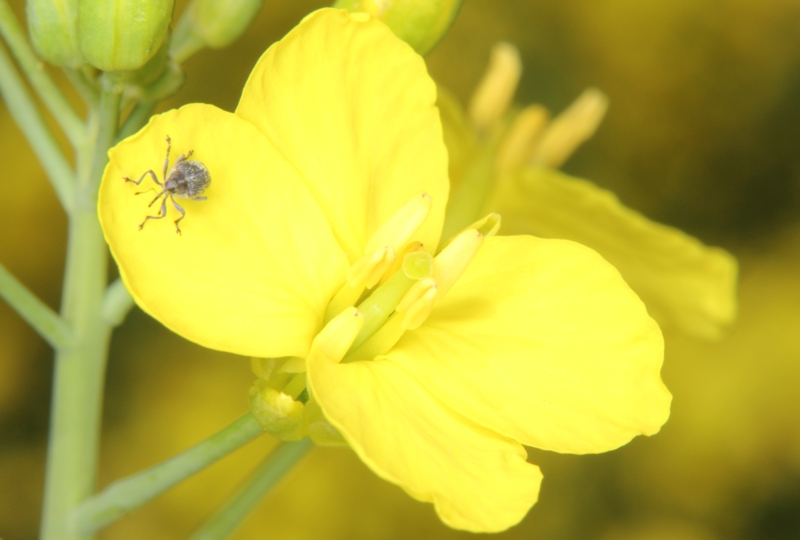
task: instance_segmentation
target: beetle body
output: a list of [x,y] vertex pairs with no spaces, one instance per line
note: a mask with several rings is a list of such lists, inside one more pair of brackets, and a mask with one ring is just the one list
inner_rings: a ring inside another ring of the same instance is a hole
[[205,191],[208,187],[211,180],[208,170],[204,164],[198,161],[193,161],[183,160],[175,164],[170,170],[163,188],[176,197],[194,199]]
[[148,216],[139,226],[140,231],[149,219],[160,219],[166,217],[167,213],[166,204],[168,199],[174,207],[180,213],[180,217],[174,221],[177,233],[181,234],[179,223],[185,216],[186,212],[174,199],[175,197],[199,201],[206,200],[206,196],[200,196],[210,185],[211,179],[207,167],[200,161],[188,161],[192,154],[192,150],[178,157],[172,167],[168,169],[171,146],[171,139],[167,136],[167,150],[162,173],[164,180],[163,185],[158,179],[153,170],[147,171],[136,181],[124,176],[124,181],[139,185],[146,176],[150,175],[152,179],[161,189],[148,206],[151,206],[162,198],[159,214]]

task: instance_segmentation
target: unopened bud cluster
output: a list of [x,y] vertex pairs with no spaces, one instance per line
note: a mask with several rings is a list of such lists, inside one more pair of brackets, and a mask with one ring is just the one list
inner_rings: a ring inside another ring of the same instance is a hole
[[[75,69],[87,64],[102,71],[134,71],[145,68],[162,73],[168,63],[164,60],[168,51],[169,29],[174,9],[174,0],[28,0],[26,8],[30,35],[35,48],[42,58],[53,65]],[[230,44],[244,32],[260,9],[264,0],[193,0],[187,8],[178,26],[183,40],[192,44],[189,48],[192,53],[203,46],[218,48]],[[182,61],[187,55],[175,58]],[[187,49],[185,42],[180,48]]]

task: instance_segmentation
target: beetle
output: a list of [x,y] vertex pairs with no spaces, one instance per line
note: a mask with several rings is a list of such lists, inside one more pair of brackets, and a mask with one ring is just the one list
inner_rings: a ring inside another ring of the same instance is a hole
[[193,153],[191,149],[185,154],[181,154],[175,161],[172,167],[168,171],[171,146],[171,138],[166,136],[167,150],[163,166],[162,177],[165,179],[163,185],[158,179],[157,175],[152,169],[147,171],[136,181],[128,177],[124,177],[124,181],[140,185],[148,173],[161,190],[147,207],[150,207],[163,196],[161,207],[158,215],[148,215],[139,226],[140,231],[149,219],[160,219],[166,217],[167,212],[166,205],[168,199],[181,215],[178,219],[174,221],[177,234],[182,234],[178,223],[186,216],[185,210],[175,201],[175,197],[199,201],[207,200],[207,197],[201,195],[209,186],[211,179],[208,169],[202,162],[195,160],[189,160]]

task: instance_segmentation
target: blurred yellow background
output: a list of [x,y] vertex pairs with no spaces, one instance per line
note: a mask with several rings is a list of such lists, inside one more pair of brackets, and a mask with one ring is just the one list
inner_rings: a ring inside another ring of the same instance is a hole
[[[733,252],[741,263],[740,318],[725,340],[712,345],[669,334],[663,376],[674,397],[672,417],[658,436],[638,439],[617,452],[594,456],[566,456],[531,450],[531,461],[541,465],[545,478],[540,500],[523,522],[497,538],[632,540],[800,539],[800,147],[800,4],[794,1],[588,0],[466,0],[453,29],[428,58],[431,74],[465,101],[478,81],[493,43],[503,39],[519,46],[525,68],[516,100],[521,103],[540,102],[555,112],[565,108],[586,86],[596,86],[610,95],[611,109],[597,135],[566,164],[565,171],[614,190],[627,205]],[[101,485],[156,463],[209,436],[246,411],[251,375],[248,360],[199,348],[173,335],[136,308],[114,336],[108,372],[100,478]],[[262,504],[234,537],[240,539],[346,539],[467,538],[441,525],[430,506],[415,502],[398,488],[378,479],[348,450],[316,449]],[[25,540],[36,538],[42,490],[52,352],[4,303],[0,302],[0,538]],[[0,109],[0,158],[3,180],[0,201],[0,261],[54,308],[58,306],[63,265],[66,220],[36,160],[3,105]],[[108,539],[174,539],[184,537],[228,496],[275,442],[265,436],[113,525],[99,536]],[[244,37],[226,50],[203,52],[186,62],[187,84],[162,109],[203,101],[232,111],[251,68],[264,49],[323,2],[272,0]],[[22,1],[13,5],[22,16]]]

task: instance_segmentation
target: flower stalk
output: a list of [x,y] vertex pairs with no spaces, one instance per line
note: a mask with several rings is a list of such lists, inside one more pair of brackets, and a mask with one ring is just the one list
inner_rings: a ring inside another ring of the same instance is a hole
[[256,470],[248,481],[230,501],[226,504],[206,523],[191,536],[189,540],[220,540],[228,537],[257,505],[270,490],[306,455],[313,445],[309,437],[300,441],[283,443],[272,452]]
[[95,143],[91,151],[85,146],[78,148],[79,176],[74,209],[70,216],[67,259],[62,306],[62,317],[74,330],[75,337],[72,346],[58,349],[56,354],[53,398],[51,406],[50,441],[48,448],[42,531],[42,539],[80,540],[90,537],[73,531],[68,522],[69,512],[94,492],[95,486],[103,390],[108,347],[112,326],[105,322],[102,315],[105,295],[108,257],[95,206],[97,187],[105,165],[107,151],[113,141],[119,121],[119,93],[106,90],[101,93],[98,111],[90,117],[89,124],[93,129]]
[[67,347],[71,344],[73,337],[72,329],[65,323],[63,319],[13,276],[4,266],[0,263],[0,295],[53,347],[57,349]]
[[90,535],[190,476],[198,472],[232,451],[251,441],[264,432],[250,412],[213,436],[180,454],[156,466],[113,483],[102,492],[83,502],[71,517],[74,528],[83,535]]

